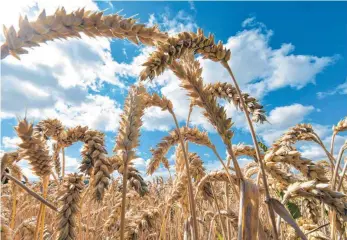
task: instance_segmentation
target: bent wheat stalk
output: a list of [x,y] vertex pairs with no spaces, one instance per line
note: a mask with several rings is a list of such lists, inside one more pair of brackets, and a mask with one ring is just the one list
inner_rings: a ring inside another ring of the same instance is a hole
[[[248,110],[243,98],[241,97],[240,99],[241,105],[244,111],[244,114],[246,118],[252,138],[253,143],[255,148],[257,158],[260,165],[262,178],[265,190],[266,201],[268,205],[268,208],[271,220],[273,232],[274,234],[274,239],[277,240],[278,238],[278,233],[277,233],[275,217],[274,212],[271,206],[268,202],[271,198],[267,181],[264,163],[262,157],[261,159],[260,151],[253,124],[252,123],[251,119],[250,119]],[[230,75],[235,86],[237,92],[239,96],[242,96],[241,91],[236,80],[232,71],[227,61],[224,60],[220,62],[226,69]]]
[[38,47],[40,43],[44,43],[51,40],[71,38],[81,38],[80,33],[83,33],[90,37],[104,37],[124,39],[128,39],[136,44],[142,43],[148,45],[153,45],[159,41],[165,41],[168,37],[166,33],[161,33],[156,26],[152,27],[146,27],[142,24],[137,24],[135,19],[129,18],[124,18],[118,14],[103,16],[103,12],[97,12],[87,11],[82,8],[76,11],[67,14],[63,7],[56,10],[55,14],[47,16],[45,10],[43,10],[36,21],[29,22],[27,17],[19,19],[19,30],[17,33],[13,26],[8,29],[4,26],[4,33],[6,41],[1,47],[1,60],[10,54],[19,59],[18,55],[29,53],[24,48]]

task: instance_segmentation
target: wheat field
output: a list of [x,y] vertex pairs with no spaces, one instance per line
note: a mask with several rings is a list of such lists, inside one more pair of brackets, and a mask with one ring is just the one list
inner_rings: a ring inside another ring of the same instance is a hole
[[[1,239],[60,239],[140,239],[222,239],[226,240],[239,239],[347,239],[347,217],[347,158],[343,155],[347,147],[347,140],[337,155],[333,154],[335,136],[347,130],[347,116],[333,127],[331,146],[326,146],[310,124],[298,124],[289,129],[269,147],[257,140],[254,124],[263,124],[267,122],[265,109],[257,99],[241,91],[232,69],[228,63],[233,53],[220,42],[216,42],[213,34],[205,34],[201,28],[196,32],[184,32],[171,36],[160,30],[160,26],[147,27],[131,18],[125,18],[117,14],[111,15],[79,9],[68,14],[62,6],[52,15],[46,15],[44,10],[35,21],[30,21],[25,17],[19,19],[19,30],[4,27],[5,42],[1,47],[1,58],[14,57],[20,60],[21,54],[33,54],[41,44],[60,39],[79,38],[82,33],[92,38],[99,37],[114,38],[155,47],[143,65],[143,69],[136,84],[129,89],[124,105],[112,154],[105,151],[105,133],[83,126],[66,127],[59,119],[46,119],[34,124],[24,117],[18,119],[15,131],[21,141],[16,151],[4,153],[1,159]],[[176,127],[158,142],[152,153],[146,174],[150,177],[162,165],[170,172],[167,154],[172,147],[175,151],[175,174],[166,179],[158,177],[146,182],[132,162],[136,158],[144,110],[151,107],[157,107],[169,113]],[[180,126],[175,113],[175,106],[165,96],[147,91],[144,84],[154,80],[165,71],[173,71],[190,100],[190,111],[185,124]],[[220,98],[226,100],[244,114],[254,144],[248,146],[234,141],[233,120],[227,117],[225,108],[219,103]],[[215,129],[223,143],[228,158],[223,159],[206,131],[190,125],[190,114],[193,108],[202,108],[203,115]],[[230,76],[230,81],[206,85],[198,57],[221,64]],[[188,143],[200,145],[212,151],[223,167],[219,170],[208,172],[204,167],[204,163],[198,154],[190,151]],[[64,149],[82,142],[80,171],[67,175]],[[315,161],[305,158],[295,146],[298,141],[309,141],[322,148],[326,155],[325,160]],[[28,161],[40,181],[29,181],[18,165],[18,161]],[[241,168],[238,158],[248,156],[254,160]],[[53,141],[53,155],[48,150],[48,139]]]

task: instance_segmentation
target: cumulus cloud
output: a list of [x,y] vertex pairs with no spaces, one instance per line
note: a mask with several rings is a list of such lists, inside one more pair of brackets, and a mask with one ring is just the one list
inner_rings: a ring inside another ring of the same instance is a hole
[[[321,147],[315,143],[309,142],[301,142],[297,144],[299,149],[302,154],[303,157],[313,160],[327,160],[328,162],[328,158],[322,147]],[[343,136],[336,136],[335,140],[334,149],[334,156],[336,157],[338,154],[340,149],[345,142],[347,137]],[[331,135],[327,135],[324,139],[323,137],[322,140],[326,148],[329,150],[331,139]],[[328,125],[326,127],[330,129]],[[330,133],[331,134],[331,130]]]
[[329,91],[323,92],[319,92],[317,93],[317,97],[320,99],[322,99],[328,96],[333,96],[331,95],[339,94],[343,95],[347,94],[347,78],[346,81],[344,83],[340,84],[333,89]]
[[[29,115],[39,120],[44,117],[63,117],[64,124],[69,125],[79,123],[105,131],[115,131],[118,123],[119,107],[117,102],[105,96],[90,94],[90,89],[97,93],[104,82],[118,88],[126,88],[122,79],[128,69],[113,59],[111,52],[110,40],[103,38],[94,39],[82,36],[82,39],[72,39],[61,41],[50,42],[32,50],[26,55],[21,55],[21,62],[10,56],[1,61],[2,94],[2,116],[8,118],[22,115],[27,111]],[[65,1],[57,3],[41,0],[32,0],[28,1],[17,1],[9,2],[6,8],[2,8],[0,16],[2,23],[8,24],[18,23],[19,13],[33,19],[40,13],[42,9],[46,9],[47,14],[53,14],[56,8],[63,6],[68,12],[77,9],[82,6],[89,10],[97,10],[97,6],[92,0]],[[0,42],[5,40],[1,34]],[[68,114],[63,111],[67,110]]]
[[15,137],[11,137],[5,136],[3,137],[2,138],[2,144],[1,148],[6,150],[9,151],[13,150],[17,148],[18,144],[22,143],[21,142],[20,138],[16,136]]
[[264,139],[265,143],[270,145],[272,143],[283,134],[283,132],[294,125],[302,122],[310,113],[314,111],[315,108],[312,106],[305,106],[301,104],[293,104],[288,106],[277,107],[270,111],[268,118],[269,123],[264,123],[266,124],[256,126],[258,134]]
[[[241,31],[234,36],[230,37],[224,47],[231,49],[232,56],[229,62],[235,74],[238,81],[243,89],[250,92],[257,97],[262,97],[268,93],[287,86],[291,87],[295,89],[300,89],[310,83],[315,83],[315,76],[335,61],[335,57],[320,57],[308,55],[300,55],[292,54],[295,48],[293,44],[285,43],[278,49],[274,49],[270,46],[270,42],[273,32],[259,25],[258,27]],[[209,61],[203,61],[202,64],[204,70],[203,75],[207,82],[228,81],[229,77],[227,73],[220,64]]]

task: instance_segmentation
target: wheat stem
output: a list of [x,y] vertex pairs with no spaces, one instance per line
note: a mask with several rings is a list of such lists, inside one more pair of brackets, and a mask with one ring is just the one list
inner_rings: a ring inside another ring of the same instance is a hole
[[63,146],[62,151],[62,177],[64,180],[65,174],[65,151]]
[[341,175],[342,173],[337,189],[337,191],[339,191],[342,185],[343,181],[344,178],[346,173],[347,167],[347,157],[345,157],[344,162],[345,162]]
[[238,190],[237,190],[235,185],[229,172],[228,168],[225,164],[216,150],[216,147],[213,145],[211,149],[212,149],[214,153],[217,157],[221,163],[223,167],[226,172],[231,185],[238,199],[240,199],[240,196]]
[[168,109],[171,114],[173,118],[177,129],[177,133],[179,137],[180,142],[184,156],[185,160],[186,169],[188,180],[188,191],[189,199],[191,210],[192,219],[193,225],[193,233],[194,231],[193,239],[199,239],[198,231],[197,226],[196,212],[196,208],[194,200],[193,189],[191,182],[191,178],[189,168],[189,163],[188,156],[186,151],[184,142],[177,119],[172,109]]
[[[40,237],[40,238],[38,239],[43,240],[44,227],[45,223],[45,219],[46,205],[45,206],[42,202],[41,204],[43,205],[42,210],[41,222]],[[43,197],[46,198],[48,193],[49,176],[50,175],[47,175],[43,177]]]
[[[124,163],[123,179],[122,190],[122,200],[121,215],[120,236],[120,240],[124,240],[125,218],[125,213],[126,209],[125,208],[126,200],[127,182],[128,168],[128,164],[126,163]],[[129,159],[126,157],[122,158],[125,159]],[[128,153],[123,153],[126,154]]]
[[332,135],[331,143],[330,148],[330,154],[333,155],[334,153],[333,154],[334,149],[334,145],[335,139],[337,132],[334,131]]
[[[276,228],[276,224],[274,212],[269,202],[270,196],[269,188],[268,186],[266,177],[264,164],[262,159],[260,155],[260,152],[254,128],[250,118],[249,115],[247,108],[242,97],[241,96],[240,100],[242,107],[243,107],[247,122],[249,127],[253,142],[256,152],[257,158],[260,164],[260,166],[262,173],[262,178],[265,190],[266,199],[266,203],[267,203],[273,230],[274,235],[274,239],[277,240],[278,238],[278,234]],[[226,61],[221,61],[222,64],[226,69],[230,75],[238,93],[240,97],[241,95],[241,91],[230,67]]]
[[15,183],[20,187],[23,189],[29,194],[41,202],[46,205],[50,208],[55,211],[57,211],[57,208],[55,207],[50,203],[39,195],[29,188],[22,183],[17,179],[14,177],[6,173],[4,173],[4,176],[9,179],[13,181]]
[[17,202],[17,190],[16,185],[13,186],[12,197],[12,204],[11,217],[10,228],[13,229],[14,229],[16,216]]
[[[344,152],[347,147],[347,145],[343,145],[340,150],[338,156],[337,161],[335,165],[335,168],[333,173],[331,185],[332,185],[332,188],[334,191],[335,187],[336,181],[338,177],[338,172],[340,164],[341,164],[342,156]],[[344,177],[342,174],[341,179],[345,178]]]
[[229,237],[226,234],[225,228],[222,218],[220,209],[219,205],[217,201],[216,195],[214,190],[214,186],[212,182],[211,184],[212,186],[211,188],[213,196],[213,198],[215,202],[216,206],[219,216],[221,226],[223,233],[223,239]]

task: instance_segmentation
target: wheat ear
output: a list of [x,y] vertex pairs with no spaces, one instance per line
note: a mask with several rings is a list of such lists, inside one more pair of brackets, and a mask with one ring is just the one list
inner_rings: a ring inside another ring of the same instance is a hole
[[319,165],[315,164],[309,159],[302,158],[300,152],[296,151],[295,147],[279,147],[274,144],[274,148],[270,149],[265,155],[264,160],[266,163],[271,162],[280,162],[289,164],[293,166],[302,173],[306,177],[310,179],[317,179],[322,182],[328,182],[329,180],[325,177],[325,173],[324,169]]
[[132,87],[129,91],[128,95],[125,101],[124,110],[121,116],[120,124],[119,133],[116,140],[116,144],[114,148],[114,152],[121,153],[123,165],[123,178],[122,201],[121,218],[120,239],[124,240],[125,220],[125,215],[126,193],[127,184],[128,166],[131,161],[136,157],[134,149],[138,146],[139,142],[140,128],[142,125],[142,119],[144,107],[142,99],[142,94],[145,92],[144,87],[140,86],[138,87]]
[[[29,160],[29,161],[33,167],[33,171],[41,178],[43,186],[42,191],[44,199],[47,195],[47,190],[49,178],[52,170],[52,159],[49,154],[45,139],[39,131],[34,131],[33,125],[28,123],[26,119],[22,119],[15,128],[17,135],[21,138],[22,142],[19,146],[21,149],[20,156],[25,159]],[[41,203],[39,214],[37,220],[37,224],[35,236],[40,236],[41,240],[43,236],[45,213],[45,204]]]
[[55,14],[47,16],[44,9],[35,21],[29,22],[27,17],[20,17],[19,22],[19,30],[17,33],[13,26],[8,29],[4,26],[4,33],[6,41],[1,47],[1,60],[10,54],[19,59],[19,55],[29,53],[23,48],[30,48],[38,46],[41,43],[58,39],[75,38],[80,38],[80,33],[83,33],[90,37],[103,37],[124,39],[128,39],[136,44],[142,43],[148,45],[153,45],[157,42],[166,40],[168,36],[164,33],[160,32],[156,26],[147,28],[142,24],[137,24],[135,19],[129,18],[124,18],[118,14],[103,16],[103,12],[99,12],[85,11],[83,8],[67,14],[63,7],[56,10]]
[[[131,187],[133,187],[135,191],[139,193],[140,196],[143,196],[148,193],[148,186],[137,169],[135,168],[131,162],[128,165],[128,172],[127,176],[128,178],[127,180]],[[121,174],[123,175],[124,171],[124,167],[122,159],[119,155],[115,155],[115,156],[110,157],[110,162],[112,162],[112,167],[116,170]]]
[[202,29],[198,29],[197,33],[189,32],[184,32],[180,33],[176,36],[168,38],[165,42],[159,44],[157,51],[153,52],[151,55],[143,65],[145,68],[140,75],[141,80],[144,80],[148,78],[152,79],[156,76],[158,76],[163,73],[170,64],[177,59],[181,58],[184,54],[188,52],[201,54],[206,58],[210,59],[213,61],[219,61],[224,60],[228,61],[230,58],[230,50],[226,50],[223,46],[222,42],[218,42],[216,45],[214,41],[214,37],[211,33],[208,37],[205,37]]
[[284,133],[275,143],[274,145],[277,145],[289,147],[298,141],[312,141],[320,145],[328,157],[333,167],[334,167],[335,161],[334,157],[328,151],[319,137],[310,124],[297,124]]
[[68,239],[74,239],[77,237],[76,232],[76,218],[80,210],[79,207],[81,196],[84,186],[82,180],[82,175],[74,174],[69,174],[64,178],[64,182],[62,188],[62,195],[58,198],[61,204],[59,209],[59,213],[57,219],[57,223],[58,235],[57,239],[61,240]]
[[[241,110],[242,112],[243,110],[240,100],[240,97],[237,92],[236,88],[229,83],[223,82],[225,83],[218,82],[216,83],[211,83],[205,86],[205,90],[211,94],[216,97],[221,98],[233,103],[236,108]],[[257,99],[251,96],[247,93],[242,93],[242,97],[244,102],[246,103],[248,112],[250,113],[252,117],[252,121],[261,123],[261,124],[266,121],[266,117],[265,112],[263,109],[264,108],[259,102]]]

